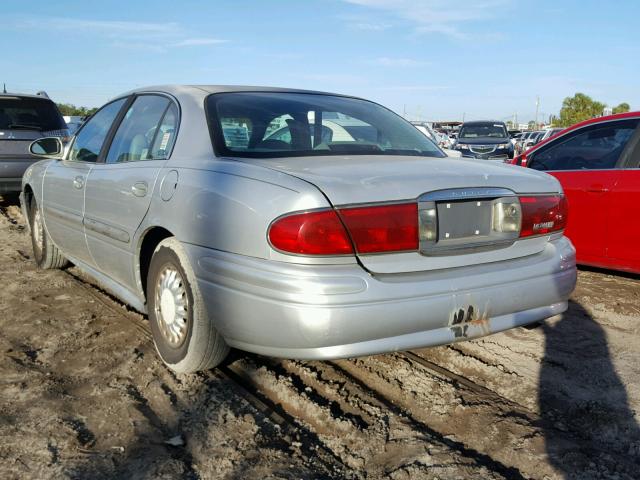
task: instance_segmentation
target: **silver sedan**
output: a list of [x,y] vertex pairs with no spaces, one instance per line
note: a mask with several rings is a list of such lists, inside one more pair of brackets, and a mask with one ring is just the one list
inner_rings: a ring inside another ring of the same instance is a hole
[[317,92],[254,87],[166,86],[134,90],[110,101],[85,123],[65,149],[57,138],[45,138],[32,143],[31,152],[48,158],[27,169],[22,182],[22,205],[30,226],[35,260],[40,268],[61,268],[72,262],[129,305],[149,316],[157,351],[166,364],[180,373],[208,369],[222,362],[230,347],[273,356],[306,359],[351,357],[451,343],[538,321],[565,311],[576,280],[575,250],[563,233],[568,210],[560,185],[553,177],[533,170],[447,158],[436,144],[388,109],[363,99]]

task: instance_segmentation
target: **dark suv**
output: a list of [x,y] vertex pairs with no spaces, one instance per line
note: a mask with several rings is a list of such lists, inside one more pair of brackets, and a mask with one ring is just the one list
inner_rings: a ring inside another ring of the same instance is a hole
[[29,165],[41,159],[29,154],[29,145],[35,140],[42,137],[57,136],[64,137],[68,135],[67,126],[55,104],[43,93],[35,95],[0,93],[0,193],[19,192],[21,188],[21,180],[23,174]]
[[506,126],[503,122],[491,121],[472,121],[463,123],[460,129],[458,138],[454,148],[460,151],[463,157],[493,160],[500,160],[505,161],[514,157],[514,147],[510,140]]

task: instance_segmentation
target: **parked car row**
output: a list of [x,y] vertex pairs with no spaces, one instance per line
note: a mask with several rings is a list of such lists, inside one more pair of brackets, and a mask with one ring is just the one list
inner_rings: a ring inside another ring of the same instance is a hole
[[[563,233],[567,219],[567,203],[558,180],[543,172],[469,158],[448,158],[435,141],[386,108],[362,99],[318,92],[255,87],[169,86],[137,89],[114,98],[87,120],[66,147],[57,136],[34,141],[30,153],[48,158],[29,167],[22,178],[21,204],[30,227],[35,261],[40,268],[62,268],[70,261],[129,305],[148,314],[157,351],[167,365],[178,372],[191,372],[219,365],[231,347],[273,356],[307,359],[345,358],[443,344],[485,335],[544,319],[565,311],[576,280],[575,249]],[[461,153],[506,157],[513,151],[503,123],[465,123],[455,144]]]
[[528,150],[542,141],[547,139],[563,130],[562,128],[557,128],[550,128],[540,131],[523,132],[515,138],[514,145],[516,156]]

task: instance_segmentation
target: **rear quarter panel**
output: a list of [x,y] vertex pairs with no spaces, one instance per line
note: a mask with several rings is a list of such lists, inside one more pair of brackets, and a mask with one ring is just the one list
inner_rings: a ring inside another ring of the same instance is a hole
[[[166,202],[156,191],[149,211],[139,231],[140,238],[151,226],[162,226],[175,235],[180,241],[227,252],[259,258],[300,263],[327,263],[327,259],[317,259],[284,255],[272,249],[267,240],[268,227],[273,220],[288,212],[330,207],[329,203],[318,189],[305,181],[262,167],[231,160],[206,158],[192,159],[182,161],[178,159],[165,167],[160,174],[157,184],[160,189],[163,177],[171,170],[177,171],[178,180],[174,195]],[[355,257],[331,259],[328,263],[355,263]]]

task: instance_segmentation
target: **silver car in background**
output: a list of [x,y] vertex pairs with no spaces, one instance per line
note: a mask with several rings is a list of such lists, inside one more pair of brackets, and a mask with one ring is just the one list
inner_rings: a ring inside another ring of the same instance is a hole
[[219,365],[231,347],[272,356],[307,359],[352,357],[456,342],[531,323],[563,312],[576,281],[575,250],[563,233],[567,212],[559,181],[535,170],[447,158],[437,146],[405,120],[378,104],[352,97],[306,91],[255,87],[165,86],[135,90],[112,100],[85,122],[65,152],[59,139],[46,138],[33,143],[32,153],[50,157],[30,167],[23,177],[21,201],[30,226],[35,259],[40,268],[62,268],[70,260],[125,302],[148,315],[158,353],[166,364],[178,372],[191,372]]

